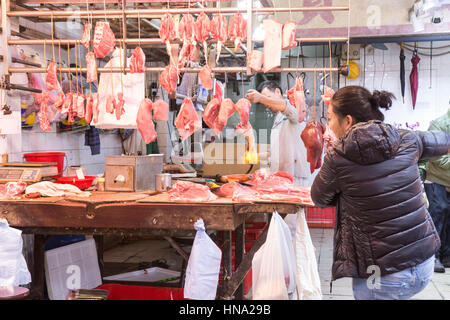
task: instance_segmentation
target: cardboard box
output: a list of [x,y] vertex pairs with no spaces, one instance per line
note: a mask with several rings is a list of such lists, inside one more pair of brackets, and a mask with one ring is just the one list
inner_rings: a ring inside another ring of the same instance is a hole
[[[245,163],[244,155],[248,144],[242,143],[211,143],[205,145],[204,150],[203,175],[205,177],[213,177],[219,174],[225,175],[234,174],[241,174],[252,173],[262,167],[267,166],[267,160],[262,159],[257,163],[251,163],[249,164]],[[257,152],[260,154],[269,151],[269,144],[257,144]]]

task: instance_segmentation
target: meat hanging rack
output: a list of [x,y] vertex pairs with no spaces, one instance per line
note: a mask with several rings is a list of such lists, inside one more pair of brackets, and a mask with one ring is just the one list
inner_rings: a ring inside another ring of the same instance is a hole
[[[321,37],[295,38],[298,43],[310,43],[333,42],[346,43],[349,47],[350,39],[350,0],[347,6],[284,7],[271,7],[253,8],[253,1],[247,1],[247,8],[230,7],[224,8],[209,8],[205,7],[197,8],[192,7],[188,8],[136,9],[129,9],[125,8],[119,9],[87,10],[34,10],[30,11],[22,10],[10,11],[10,0],[1,0],[2,29],[2,46],[6,48],[4,56],[3,75],[7,76],[11,73],[22,73],[26,72],[43,73],[47,72],[46,68],[40,67],[10,67],[11,59],[9,46],[14,45],[79,45],[82,39],[9,39],[10,31],[9,18],[14,17],[37,17],[41,19],[95,17],[101,18],[106,15],[110,18],[126,20],[128,18],[157,18],[167,13],[174,14],[182,14],[218,13],[225,14],[244,13],[248,14],[247,33],[252,35],[252,14],[270,14],[280,12],[336,11],[348,11],[348,36],[334,37]],[[275,73],[280,72],[338,72],[344,75],[348,73],[348,63],[347,66],[338,67],[302,68],[281,67],[270,71]],[[142,38],[138,39],[128,38],[124,34],[122,39],[116,39],[117,43],[124,46],[128,44],[135,45],[139,44],[146,45],[163,45],[162,39],[156,38]],[[211,72],[226,73],[252,73],[248,67],[214,67]],[[128,72],[129,68],[98,68],[97,73],[113,72],[117,73]],[[165,68],[155,67],[145,67],[145,73],[161,73]],[[97,3],[97,0],[68,0],[68,3]],[[180,68],[179,72],[199,72],[202,68]],[[254,42],[260,42],[247,37],[247,50],[252,50]],[[31,3],[50,4],[56,1],[49,1],[27,0]],[[58,67],[58,72],[69,73],[74,71],[70,68]],[[128,3],[139,2],[133,0],[122,1]],[[216,39],[210,39],[207,43],[215,43]],[[82,72],[86,72],[86,68],[77,68]],[[155,2],[149,0],[140,2]],[[179,40],[172,43],[181,43]]]

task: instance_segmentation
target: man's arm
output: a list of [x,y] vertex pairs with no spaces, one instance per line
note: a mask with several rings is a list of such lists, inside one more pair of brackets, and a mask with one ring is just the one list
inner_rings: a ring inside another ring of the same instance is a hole
[[257,103],[262,103],[272,111],[274,112],[281,111],[281,112],[285,111],[286,107],[287,107],[287,103],[288,102],[283,99],[279,98],[270,98],[263,95],[256,90],[252,89],[250,89],[247,93],[246,97],[250,102]]

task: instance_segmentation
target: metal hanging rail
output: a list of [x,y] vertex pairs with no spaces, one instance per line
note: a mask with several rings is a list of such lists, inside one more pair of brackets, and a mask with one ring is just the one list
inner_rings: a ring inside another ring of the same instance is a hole
[[[8,42],[9,45],[42,45],[46,44],[51,45],[59,45],[57,44],[66,45],[73,45],[81,43],[81,39],[58,39],[54,40],[50,39],[9,39]],[[344,37],[318,37],[300,38],[296,38],[296,42],[306,43],[329,42],[327,41],[336,42],[347,42],[350,38],[342,36]],[[143,38],[139,39],[116,39],[116,43],[135,44],[133,45],[144,44],[157,44],[164,45],[164,42],[159,38]],[[182,44],[182,40],[171,41],[171,44]],[[213,39],[206,41],[209,43],[216,43],[218,40]],[[263,42],[263,40],[251,40],[254,42]]]
[[[141,18],[157,16],[161,16],[167,13],[172,14],[200,14],[201,12],[210,13],[232,14],[235,13],[247,13],[248,9],[235,7],[231,8],[202,8],[178,9],[174,8],[170,9],[127,9],[123,10],[119,9],[101,10],[72,10],[68,11],[60,10],[44,10],[22,11],[8,11],[7,14],[10,17],[51,17],[55,18],[62,17],[80,17],[103,16],[108,15],[109,18],[112,15],[119,17],[124,15],[128,18],[138,18],[139,15]],[[278,12],[299,12],[322,11],[348,11],[350,6],[320,6],[318,7],[295,7],[291,8],[287,7],[281,7],[273,8],[269,7],[259,8],[252,8],[252,13],[267,14]]]
[[[314,72],[346,72],[348,66],[344,66],[339,68],[325,68],[327,67],[319,68],[278,68],[269,72]],[[39,68],[17,67],[9,67],[9,73],[25,73],[29,72],[34,73],[46,73],[48,68]],[[246,72],[247,67],[214,67],[211,72],[224,73],[237,73]],[[98,73],[111,73],[130,72],[130,68],[122,68],[114,67],[100,68],[96,68]],[[87,72],[87,68],[64,67],[62,68],[57,68],[57,72],[68,73],[73,73],[77,70],[79,72]],[[194,73],[198,73],[203,68],[197,67],[193,67],[191,68],[180,68],[178,72],[184,73],[189,72]],[[145,73],[160,73],[165,69],[162,67],[145,67]]]

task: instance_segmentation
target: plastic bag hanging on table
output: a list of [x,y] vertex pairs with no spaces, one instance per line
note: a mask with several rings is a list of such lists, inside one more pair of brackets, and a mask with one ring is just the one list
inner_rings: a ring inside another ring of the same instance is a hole
[[296,272],[298,295],[298,300],[321,300],[322,298],[321,285],[315,253],[305,215],[304,208],[297,213],[296,231],[294,241],[294,245],[296,264]]
[[23,240],[22,239],[22,231],[14,228],[9,227],[9,225],[6,219],[0,219],[0,286],[18,286],[27,284],[31,282],[31,276],[24,257],[22,253]]
[[252,261],[252,294],[253,300],[296,300],[297,296],[295,263],[293,243],[291,233],[287,225],[278,213],[274,210],[265,242],[255,254]]
[[184,298],[200,300],[214,300],[216,296],[217,288],[219,277],[220,267],[222,252],[218,246],[213,242],[206,232],[203,220],[199,219],[194,225],[194,227],[197,231],[193,244],[186,270],[186,274],[184,292]]

